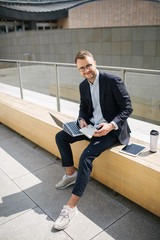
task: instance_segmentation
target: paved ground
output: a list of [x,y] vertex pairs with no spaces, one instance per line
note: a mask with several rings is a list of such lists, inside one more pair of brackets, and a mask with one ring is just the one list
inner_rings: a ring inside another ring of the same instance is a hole
[[71,193],[72,187],[64,190],[56,190],[54,186],[65,172],[61,166],[61,160],[56,160],[56,158],[33,143],[22,137],[2,124],[0,124],[0,240],[47,240],[51,239],[58,240],[87,240],[91,239],[98,240],[160,240],[160,219],[146,210],[137,205],[120,195],[115,196],[112,190],[91,179],[81,200],[78,205],[79,213],[77,217],[69,227],[64,231],[56,231],[52,229],[53,222],[57,217],[63,205],[68,199]]

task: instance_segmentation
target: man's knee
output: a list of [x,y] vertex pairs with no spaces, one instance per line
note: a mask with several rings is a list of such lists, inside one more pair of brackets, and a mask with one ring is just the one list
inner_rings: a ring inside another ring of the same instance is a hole
[[62,141],[63,141],[64,136],[63,131],[61,131],[57,133],[55,137],[55,138],[57,144]]
[[84,151],[81,156],[79,162],[79,167],[85,168],[86,166],[88,169],[88,166],[91,171],[92,168],[92,163],[94,159],[93,156],[90,155],[89,152],[86,152]]

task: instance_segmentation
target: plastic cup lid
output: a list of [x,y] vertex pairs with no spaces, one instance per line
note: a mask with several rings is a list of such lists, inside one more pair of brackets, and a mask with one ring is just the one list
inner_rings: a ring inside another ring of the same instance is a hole
[[152,135],[159,135],[159,132],[157,130],[153,130],[149,133]]

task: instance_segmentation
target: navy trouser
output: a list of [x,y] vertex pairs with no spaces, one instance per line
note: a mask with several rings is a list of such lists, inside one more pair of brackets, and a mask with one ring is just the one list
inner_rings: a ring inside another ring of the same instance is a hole
[[74,165],[72,152],[70,144],[78,141],[85,140],[89,140],[90,142],[86,149],[83,152],[80,158],[79,162],[77,178],[72,192],[75,195],[81,197],[88,182],[92,169],[92,164],[93,160],[97,157],[104,151],[109,148],[118,141],[118,139],[112,130],[110,133],[105,136],[99,137],[94,137],[90,140],[85,136],[84,135],[75,137],[73,137],[68,134],[64,131],[63,130],[59,132],[58,132],[56,136],[56,142],[60,152],[62,160],[62,166],[67,167],[73,166]]

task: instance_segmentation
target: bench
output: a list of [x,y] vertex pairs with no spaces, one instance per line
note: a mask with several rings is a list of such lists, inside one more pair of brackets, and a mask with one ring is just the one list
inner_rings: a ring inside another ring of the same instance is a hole
[[[141,206],[158,216],[160,216],[160,147],[156,153],[150,153],[149,151],[148,144],[137,139],[132,138],[131,141],[148,146],[146,150],[136,157],[133,157],[119,152],[123,145],[117,145],[104,152],[94,161],[94,165],[91,177],[102,183],[117,192]],[[64,122],[73,120],[74,118],[61,113],[12,96],[2,93],[0,95],[0,122],[17,132],[48,151],[58,157],[60,157],[54,138],[56,134],[60,129],[54,122],[50,116],[49,112],[60,118]],[[87,145],[89,141],[83,141],[72,144],[73,155],[76,169],[78,166],[79,158],[83,150]]]

